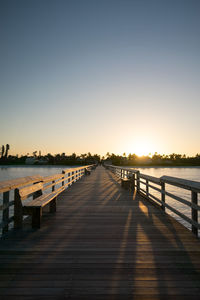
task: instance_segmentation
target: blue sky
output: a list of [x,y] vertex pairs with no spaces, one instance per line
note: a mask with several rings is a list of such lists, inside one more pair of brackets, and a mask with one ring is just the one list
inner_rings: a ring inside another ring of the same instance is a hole
[[200,151],[199,126],[200,98],[200,0],[130,0],[52,1],[37,0],[21,1],[0,1],[0,36],[1,40],[0,55],[0,123],[1,129],[0,144],[10,143],[12,153],[30,153],[36,150],[54,153],[90,152],[104,154],[108,151],[116,153],[147,153],[156,151],[162,153],[178,152],[193,155]]

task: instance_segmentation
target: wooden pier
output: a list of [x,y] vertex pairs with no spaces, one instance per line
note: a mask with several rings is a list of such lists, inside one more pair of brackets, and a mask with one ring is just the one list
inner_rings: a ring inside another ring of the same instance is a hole
[[12,230],[4,235],[0,242],[0,299],[46,299],[50,300],[55,299],[134,299],[142,300],[173,299],[200,299],[200,243],[198,238],[186,228],[153,204],[137,193],[122,188],[120,180],[116,175],[102,167],[98,167],[88,176],[84,176],[68,189],[59,195],[57,203],[57,212],[53,214],[47,213],[43,215],[41,229],[32,229],[28,221],[22,229]]

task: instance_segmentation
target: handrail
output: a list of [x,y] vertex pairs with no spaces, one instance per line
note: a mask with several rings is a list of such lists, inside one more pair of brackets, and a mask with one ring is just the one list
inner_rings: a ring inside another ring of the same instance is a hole
[[31,176],[23,177],[19,178],[10,180],[2,181],[0,183],[0,193],[6,192],[19,187],[23,186],[39,181],[41,181],[43,177],[39,175],[35,175]]
[[[126,167],[122,167],[110,165],[105,165],[105,167],[113,172],[119,177],[123,180],[129,180],[133,189],[137,188],[137,192],[146,198],[151,200],[155,202],[165,211],[165,207],[187,222],[192,225],[192,232],[198,237],[198,231],[200,228],[200,224],[198,220],[198,213],[200,210],[200,205],[198,205],[198,195],[200,192],[200,182],[194,181],[168,176],[163,176],[159,178],[140,173],[140,170],[131,169]],[[170,205],[166,203],[166,196],[171,198],[190,207],[191,211],[191,218],[190,218]],[[166,191],[166,184],[169,185],[178,187],[187,190],[191,191],[191,201],[189,201],[173,194],[172,192]],[[153,195],[149,192],[149,188],[156,190],[160,194],[160,198]],[[141,183],[146,186],[145,190],[140,187]],[[157,187],[149,183],[155,184],[160,187]]]
[[200,182],[193,181],[179,178],[168,176],[163,176],[159,179],[162,181],[169,184],[189,190],[193,190],[197,192],[198,193],[200,193]]
[[[80,167],[73,168],[67,169],[62,170],[62,174],[55,174],[48,176],[35,175],[31,176],[23,177],[15,179],[3,181],[0,182],[0,193],[3,194],[2,204],[0,204],[0,211],[2,211],[2,220],[0,220],[0,230],[2,227],[2,234],[9,230],[10,223],[14,222],[14,226],[17,219],[17,209],[16,192],[18,188],[24,188],[25,190],[32,185],[40,182],[42,185],[41,191],[44,191],[52,187],[52,191],[55,191],[55,185],[61,184],[64,190],[78,180],[85,174],[90,170],[96,167],[94,163],[92,165],[88,165]],[[10,217],[10,207],[14,207],[14,216]],[[14,193],[14,200],[10,198],[10,193],[12,190]],[[34,197],[34,192],[33,195]]]

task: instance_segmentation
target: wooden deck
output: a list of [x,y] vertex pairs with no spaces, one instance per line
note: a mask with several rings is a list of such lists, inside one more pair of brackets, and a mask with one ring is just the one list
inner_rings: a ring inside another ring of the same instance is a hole
[[195,236],[172,218],[140,196],[132,194],[128,191],[122,189],[119,182],[111,172],[106,170],[102,167],[98,167],[90,176],[86,176],[59,196],[57,213],[53,215],[46,214],[43,219],[42,228],[38,230],[32,230],[28,224],[22,231],[11,232],[4,237],[0,244],[0,299],[123,299],[155,300],[160,299],[200,299],[200,243]]

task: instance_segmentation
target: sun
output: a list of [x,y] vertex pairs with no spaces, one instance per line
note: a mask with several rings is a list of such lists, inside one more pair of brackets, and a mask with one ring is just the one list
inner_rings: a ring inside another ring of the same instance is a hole
[[137,154],[135,155],[140,156],[146,156],[150,154],[150,153],[152,154],[156,152],[157,151],[156,148],[155,144],[151,141],[148,140],[144,138],[133,142],[129,144],[129,146],[127,148],[127,153]]

